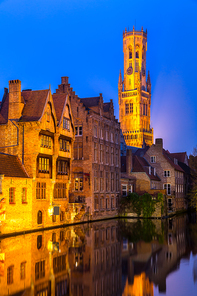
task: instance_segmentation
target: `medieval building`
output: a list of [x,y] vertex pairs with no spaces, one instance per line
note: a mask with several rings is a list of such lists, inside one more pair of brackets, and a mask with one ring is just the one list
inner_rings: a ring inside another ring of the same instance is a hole
[[75,129],[75,136],[73,162],[71,168],[72,172],[70,192],[70,202],[75,203],[76,207],[81,204],[81,209],[76,209],[79,211],[75,219],[80,220],[84,215],[91,219],[95,219],[113,216],[117,214],[118,201],[120,193],[120,127],[118,121],[114,116],[113,102],[104,103],[102,96],[89,98],[78,98],[69,86],[67,77],[62,77],[62,82],[56,91],[57,95],[68,93],[70,97],[72,111],[74,119]]
[[141,148],[144,142],[149,146],[151,146],[153,142],[153,129],[150,125],[151,90],[150,74],[148,73],[147,82],[146,79],[146,61],[147,39],[147,32],[142,31],[137,31],[133,28],[132,32],[125,29],[123,33],[124,70],[124,78],[122,81],[122,75],[120,71],[118,86],[119,108],[119,119],[122,131],[127,145]]
[[[65,94],[52,96],[50,89],[37,91],[27,90],[21,91],[21,80],[11,80],[9,83],[9,92],[6,88],[0,108],[0,152],[18,156],[20,163],[18,166],[23,167],[19,170],[24,172],[22,175],[17,173],[16,166],[11,166],[8,174],[4,168],[1,172],[2,177],[10,177],[9,182],[2,181],[3,186],[0,194],[5,198],[5,202],[6,212],[1,227],[3,232],[5,227],[7,232],[12,232],[15,223],[14,231],[34,228],[40,228],[67,223],[71,218],[68,206],[68,195],[70,183],[70,176],[71,158],[74,135],[74,126],[69,97]],[[12,177],[23,177],[26,182],[22,181],[17,183]],[[31,180],[31,186],[29,183],[29,177]],[[5,192],[10,193],[5,196]],[[22,215],[18,215],[19,210]]]

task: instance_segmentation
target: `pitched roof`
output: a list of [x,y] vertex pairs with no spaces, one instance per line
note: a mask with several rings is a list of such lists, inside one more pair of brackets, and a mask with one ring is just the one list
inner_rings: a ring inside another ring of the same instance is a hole
[[43,111],[45,105],[49,90],[42,90],[34,91],[28,90],[30,91],[22,91],[21,94],[25,102],[25,104],[20,121],[24,122],[29,121],[35,121],[39,120],[42,115]]
[[173,156],[170,152],[165,150],[164,148],[163,150],[163,154],[166,159],[171,165],[172,166],[177,170],[180,171],[184,172],[184,171],[179,165],[174,162],[175,157],[173,157]]
[[85,105],[84,106],[89,108],[94,106],[98,106],[98,105],[100,98],[101,97],[91,97],[89,98],[80,98],[81,102]]
[[64,106],[67,96],[67,94],[66,93],[62,93],[60,94],[54,94],[52,95],[55,109],[57,119],[58,123],[60,121]]
[[4,175],[6,177],[15,177],[28,178],[28,176],[23,166],[18,157],[18,156],[0,153],[0,174]]
[[145,158],[137,156],[138,155],[134,155],[133,158],[133,167],[132,172],[145,172],[147,175],[151,180],[160,181],[160,178],[156,175],[154,175],[154,168],[151,167],[151,174],[149,174],[149,169],[150,165],[149,164],[146,160]]
[[179,153],[170,153],[171,155],[179,161],[185,163],[185,159],[187,159],[187,153],[185,152],[181,152]]

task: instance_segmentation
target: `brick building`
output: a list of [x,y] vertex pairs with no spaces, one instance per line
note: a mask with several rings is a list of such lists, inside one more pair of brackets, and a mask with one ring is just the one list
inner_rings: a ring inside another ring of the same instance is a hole
[[[26,219],[32,219],[32,228],[46,227],[65,223],[70,220],[70,214],[68,210],[68,196],[70,180],[70,175],[71,157],[74,135],[74,127],[69,98],[66,94],[52,96],[50,89],[37,91],[27,90],[21,91],[21,80],[11,80],[9,83],[9,92],[6,88],[0,108],[0,152],[18,156],[25,169],[27,176],[31,178],[32,182],[31,187],[32,193],[31,204],[31,215],[26,215]],[[14,192],[12,206],[17,210],[21,205],[21,192],[19,197],[16,189]]]
[[55,94],[69,93],[75,126],[75,133],[74,152],[72,166],[72,172],[70,194],[70,202],[74,202],[77,206],[81,204],[83,206],[75,219],[81,219],[83,214],[92,219],[96,219],[104,217],[115,216],[117,213],[118,202],[120,191],[120,127],[118,121],[114,116],[114,110],[112,100],[104,104],[102,96],[89,98],[78,98],[69,86],[67,77],[62,77],[62,83],[58,87]]

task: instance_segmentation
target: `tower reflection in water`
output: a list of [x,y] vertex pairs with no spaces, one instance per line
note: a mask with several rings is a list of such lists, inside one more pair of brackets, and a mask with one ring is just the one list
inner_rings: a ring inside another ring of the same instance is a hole
[[179,267],[180,258],[189,254],[186,236],[186,225],[187,217],[183,216],[172,220],[136,221],[111,220],[106,222],[98,222],[40,232],[2,239],[0,243],[0,295],[35,296],[62,296],[71,295],[76,296],[91,295],[95,296],[120,295],[124,296],[133,295],[154,295],[154,286],[158,286],[160,292],[166,292],[166,278],[171,272]]

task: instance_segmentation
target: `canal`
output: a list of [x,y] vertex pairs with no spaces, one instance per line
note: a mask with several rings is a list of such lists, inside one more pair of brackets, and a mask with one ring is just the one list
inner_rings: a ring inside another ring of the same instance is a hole
[[163,295],[172,296],[176,295],[183,296],[188,295],[192,296],[197,295],[197,226],[195,214],[189,216],[185,215],[170,219],[162,220],[122,220],[109,220],[44,231],[1,239],[0,244],[0,295],[30,296],[64,296],[68,295],[77,296],[111,296],[115,295],[130,296],[142,296]]

